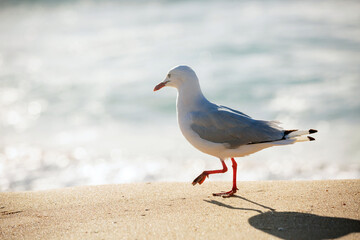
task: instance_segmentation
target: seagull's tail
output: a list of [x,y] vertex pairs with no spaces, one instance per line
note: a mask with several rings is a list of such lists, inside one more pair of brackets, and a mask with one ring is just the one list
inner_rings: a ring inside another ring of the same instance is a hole
[[286,130],[284,131],[284,135],[283,139],[293,139],[297,140],[295,142],[313,141],[316,139],[310,136],[303,136],[305,135],[312,134],[317,132],[318,131],[314,129],[310,129],[308,130]]

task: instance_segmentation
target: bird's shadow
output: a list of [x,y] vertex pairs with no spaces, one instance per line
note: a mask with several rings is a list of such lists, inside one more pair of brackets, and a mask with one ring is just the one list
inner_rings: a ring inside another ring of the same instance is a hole
[[293,212],[278,212],[272,208],[237,195],[236,196],[235,197],[254,204],[267,210],[264,211],[253,208],[245,208],[235,207],[220,201],[214,200],[203,200],[209,203],[235,210],[253,211],[259,213],[256,215],[249,218],[248,222],[252,227],[282,239],[292,239],[296,240],[307,239],[313,240],[328,239],[333,239],[341,237],[351,233],[360,232],[360,221],[352,219],[344,218],[321,216],[309,213]]

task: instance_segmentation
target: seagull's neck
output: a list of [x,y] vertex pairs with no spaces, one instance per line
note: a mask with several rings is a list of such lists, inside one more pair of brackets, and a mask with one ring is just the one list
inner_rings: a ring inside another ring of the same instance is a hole
[[181,110],[187,111],[196,110],[199,106],[205,102],[209,102],[208,101],[204,96],[200,88],[199,82],[195,81],[197,82],[189,82],[185,83],[178,88],[177,104],[177,108],[178,112],[183,111]]

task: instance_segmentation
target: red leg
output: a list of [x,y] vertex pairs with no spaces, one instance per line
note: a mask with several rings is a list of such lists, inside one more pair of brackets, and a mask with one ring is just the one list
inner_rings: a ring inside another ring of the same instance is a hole
[[213,196],[217,196],[228,197],[232,196],[238,189],[236,183],[237,168],[237,164],[235,160],[233,159],[235,158],[231,158],[233,171],[233,185],[232,190],[228,191],[229,192],[214,193]]
[[211,174],[221,173],[225,173],[228,170],[226,165],[224,161],[225,160],[221,160],[221,161],[223,168],[224,169],[218,170],[213,170],[205,171],[196,178],[194,180],[192,183],[194,185],[198,183],[198,184],[202,184],[205,180],[207,176],[208,177]]

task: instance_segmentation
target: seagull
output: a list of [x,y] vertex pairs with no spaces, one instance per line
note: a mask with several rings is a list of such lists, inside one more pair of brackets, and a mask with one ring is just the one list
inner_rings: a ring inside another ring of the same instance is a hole
[[219,158],[223,168],[219,170],[210,170],[204,171],[191,183],[194,185],[203,183],[207,177],[212,174],[225,173],[228,169],[225,163],[225,159],[231,159],[233,172],[233,185],[231,191],[217,193],[213,193],[214,196],[230,197],[235,194],[238,189],[236,184],[237,164],[234,157],[243,157],[269,147],[292,144],[296,142],[313,141],[313,137],[306,135],[318,132],[314,129],[304,130],[285,130],[279,126],[279,122],[273,121],[256,120],[241,112],[225,106],[214,104],[206,99],[201,90],[198,78],[193,69],[185,65],[181,65],[175,67],[169,71],[165,79],[154,87],[154,91],[157,91],[164,87],[172,87],[176,88],[178,93],[176,102],[177,112],[177,118],[180,129],[185,138],[196,148],[202,152]]

